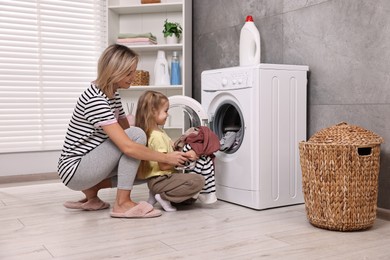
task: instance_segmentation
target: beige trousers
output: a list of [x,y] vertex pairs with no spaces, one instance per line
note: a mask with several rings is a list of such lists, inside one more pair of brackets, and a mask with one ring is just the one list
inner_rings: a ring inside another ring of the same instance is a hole
[[148,186],[150,190],[153,194],[160,194],[161,198],[175,203],[179,203],[191,198],[200,192],[205,185],[205,181],[203,176],[197,174],[191,173],[174,173],[168,175],[158,176],[148,179]]

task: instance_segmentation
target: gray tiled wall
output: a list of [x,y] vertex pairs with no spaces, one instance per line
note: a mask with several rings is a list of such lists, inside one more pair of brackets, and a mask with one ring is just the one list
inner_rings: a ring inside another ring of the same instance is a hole
[[310,69],[308,88],[308,137],[321,129],[343,121],[374,131],[385,139],[385,143],[381,146],[381,169],[379,177],[379,186],[378,207],[390,209],[390,63],[390,1],[386,0],[219,0],[195,0],[193,4],[193,62],[194,98],[200,101],[200,75],[203,70],[239,66],[239,35],[247,14],[252,15],[261,36],[261,62],[266,63],[308,65]]

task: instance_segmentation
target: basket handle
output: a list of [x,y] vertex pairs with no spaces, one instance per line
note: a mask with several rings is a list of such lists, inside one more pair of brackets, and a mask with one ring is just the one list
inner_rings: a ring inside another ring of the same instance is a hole
[[338,126],[348,125],[348,123],[347,123],[343,121],[335,125]]
[[358,155],[361,156],[371,156],[372,154],[372,147],[358,147],[357,150]]

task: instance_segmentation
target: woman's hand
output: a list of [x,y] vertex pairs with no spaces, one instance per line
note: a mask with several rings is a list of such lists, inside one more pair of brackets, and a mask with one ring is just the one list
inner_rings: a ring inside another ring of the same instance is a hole
[[167,153],[167,163],[172,165],[175,166],[182,166],[188,159],[187,155],[183,152],[170,152],[172,153]]

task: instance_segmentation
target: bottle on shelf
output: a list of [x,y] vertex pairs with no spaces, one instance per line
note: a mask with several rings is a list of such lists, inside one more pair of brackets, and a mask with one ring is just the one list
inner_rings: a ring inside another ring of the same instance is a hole
[[171,62],[171,85],[181,85],[181,74],[180,63],[177,51],[173,51],[173,54]]
[[163,50],[159,50],[157,54],[157,57],[154,68],[154,85],[169,85],[170,83],[170,78],[168,66],[168,63],[165,57],[165,53]]

